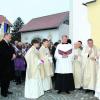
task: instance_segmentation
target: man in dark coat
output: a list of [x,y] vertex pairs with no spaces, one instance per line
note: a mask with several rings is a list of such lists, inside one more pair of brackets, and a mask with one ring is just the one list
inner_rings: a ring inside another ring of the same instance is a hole
[[10,80],[11,80],[13,75],[11,74],[13,73],[12,62],[15,57],[14,50],[12,46],[9,42],[11,41],[11,36],[12,38],[11,34],[6,33],[4,36],[4,37],[0,42],[0,73],[1,87],[1,95],[5,97],[7,97],[8,94],[12,94],[13,93],[8,91],[8,90],[10,82]]
[[56,65],[56,60],[54,56],[56,48],[59,43],[57,42],[55,42],[53,47],[52,48],[51,53],[53,57],[54,68]]

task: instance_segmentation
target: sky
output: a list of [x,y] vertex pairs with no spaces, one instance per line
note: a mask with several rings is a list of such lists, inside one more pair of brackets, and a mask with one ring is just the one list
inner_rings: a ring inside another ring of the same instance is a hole
[[8,20],[12,23],[16,20],[17,17],[21,17],[24,22],[25,23],[26,23],[32,19],[32,18],[36,18],[42,16],[53,14],[62,12],[69,11],[70,9],[70,4],[72,3],[68,3],[72,1],[73,0],[0,0],[0,15],[2,15],[6,16]]

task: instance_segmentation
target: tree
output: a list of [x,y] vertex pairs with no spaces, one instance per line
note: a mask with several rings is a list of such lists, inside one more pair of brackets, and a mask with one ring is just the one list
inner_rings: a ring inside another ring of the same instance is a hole
[[12,36],[13,34],[12,41],[18,40],[16,41],[21,41],[21,33],[19,33],[19,30],[23,27],[24,23],[20,17],[18,17],[14,23],[13,25],[13,29],[12,33],[13,31]]

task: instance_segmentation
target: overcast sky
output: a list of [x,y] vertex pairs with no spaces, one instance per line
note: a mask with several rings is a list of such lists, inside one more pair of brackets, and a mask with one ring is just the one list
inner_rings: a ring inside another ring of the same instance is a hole
[[34,18],[47,15],[51,14],[56,13],[67,11],[69,11],[70,7],[70,5],[69,1],[71,2],[71,0],[4,0],[0,0],[0,15],[3,15],[7,17],[10,21],[12,24],[16,19],[17,17],[21,17],[24,22],[26,23],[33,18]]

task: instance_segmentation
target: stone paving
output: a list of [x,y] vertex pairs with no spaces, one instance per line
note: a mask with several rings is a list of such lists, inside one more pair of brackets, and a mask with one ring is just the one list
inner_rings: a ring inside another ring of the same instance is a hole
[[[66,94],[64,93],[60,94],[56,94],[58,93],[54,90],[51,90],[51,91],[44,93],[46,94],[35,100],[98,100],[98,99],[93,96],[93,94],[89,93],[91,94],[88,93],[87,95],[84,91],[78,90],[74,90],[76,91],[71,92],[71,94]],[[28,99],[24,98],[24,84],[20,85],[17,85],[17,87],[13,81],[10,86],[11,86],[10,89],[12,92],[13,90],[13,95],[9,95],[7,98],[1,97],[1,94],[0,96],[0,100],[33,100],[35,99]]]

